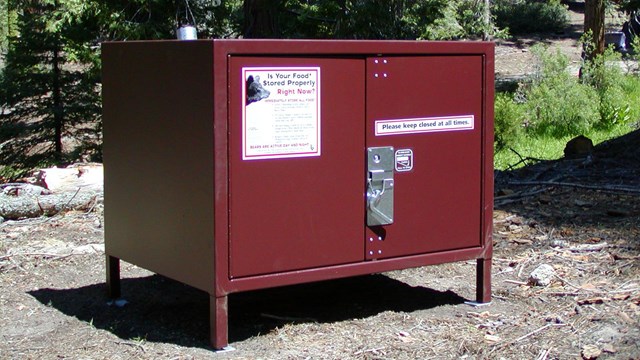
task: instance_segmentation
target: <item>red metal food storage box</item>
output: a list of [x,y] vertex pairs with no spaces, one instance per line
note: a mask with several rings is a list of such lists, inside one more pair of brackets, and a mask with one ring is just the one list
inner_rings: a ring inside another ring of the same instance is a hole
[[237,292],[477,258],[477,302],[490,302],[490,270],[492,247],[493,162],[493,111],[494,59],[492,42],[246,40],[202,40],[110,43],[103,44],[103,104],[105,183],[105,239],[109,295],[120,296],[119,263],[121,259],[210,293],[210,339],[215,349],[227,346],[227,295]]

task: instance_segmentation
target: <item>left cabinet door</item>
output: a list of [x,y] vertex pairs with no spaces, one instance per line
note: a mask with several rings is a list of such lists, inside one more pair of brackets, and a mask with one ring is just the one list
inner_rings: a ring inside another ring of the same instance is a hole
[[296,58],[232,56],[229,62],[229,272],[231,279],[364,261],[364,178],[365,68],[363,59],[323,58]]

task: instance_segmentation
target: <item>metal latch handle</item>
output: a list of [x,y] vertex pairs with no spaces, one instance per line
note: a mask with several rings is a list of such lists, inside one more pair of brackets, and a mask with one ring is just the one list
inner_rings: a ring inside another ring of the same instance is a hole
[[384,179],[382,182],[382,189],[374,189],[372,185],[371,181],[369,181],[369,187],[367,193],[368,206],[368,210],[376,214],[384,223],[389,224],[393,223],[393,219],[378,209],[378,204],[380,201],[387,188],[387,187],[392,188],[393,186],[393,179]]
[[393,223],[394,175],[394,151],[393,147],[374,147],[368,149],[367,184],[367,190],[366,194],[367,198],[367,226],[373,226],[387,225]]

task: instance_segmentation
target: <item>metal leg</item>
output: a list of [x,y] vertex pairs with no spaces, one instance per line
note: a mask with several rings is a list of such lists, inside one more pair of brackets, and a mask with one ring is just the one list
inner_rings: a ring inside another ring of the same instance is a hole
[[228,305],[227,296],[217,297],[210,295],[210,341],[212,346],[217,350],[224,349],[228,344]]
[[476,301],[479,303],[487,303],[491,302],[491,258],[485,259],[481,258],[477,260],[477,276]]
[[107,293],[110,298],[115,299],[119,298],[121,296],[120,271],[120,259],[106,254],[106,277]]

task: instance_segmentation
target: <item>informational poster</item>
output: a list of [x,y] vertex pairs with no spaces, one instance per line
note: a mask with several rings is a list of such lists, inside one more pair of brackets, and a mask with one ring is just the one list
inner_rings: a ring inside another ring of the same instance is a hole
[[321,156],[320,67],[246,67],[242,69],[243,83],[243,91],[245,102],[243,107],[242,130],[243,160],[251,160]]
[[375,135],[377,136],[424,133],[435,132],[461,131],[474,129],[474,115],[462,115],[458,116],[431,117],[421,118],[401,119],[375,120]]

